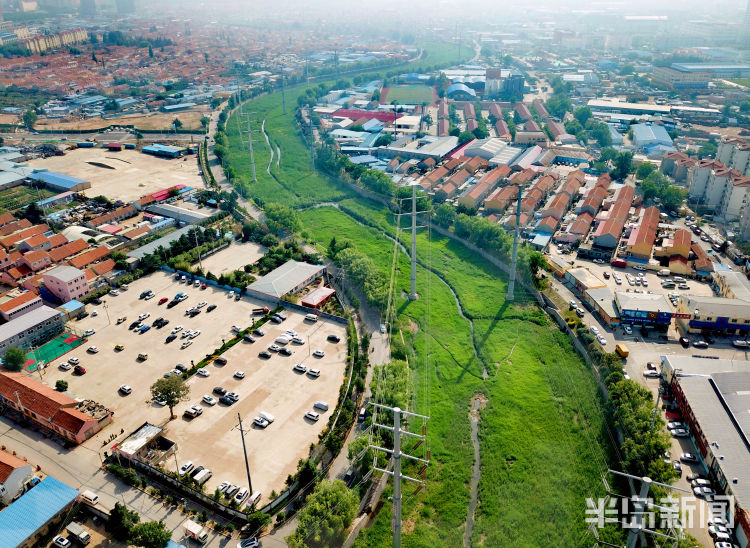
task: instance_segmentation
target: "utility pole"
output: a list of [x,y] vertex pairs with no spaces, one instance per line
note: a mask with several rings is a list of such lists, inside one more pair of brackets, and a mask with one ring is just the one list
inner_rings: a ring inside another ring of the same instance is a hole
[[422,435],[409,432],[401,428],[401,419],[403,415],[418,417],[429,421],[429,417],[422,415],[401,410],[399,407],[390,407],[370,402],[373,406],[393,412],[394,418],[392,427],[373,422],[372,427],[381,428],[393,432],[393,450],[372,445],[368,445],[372,449],[390,454],[393,460],[393,472],[373,466],[373,469],[391,476],[394,480],[393,503],[393,520],[392,524],[393,534],[393,548],[400,548],[402,527],[401,518],[402,505],[401,484],[402,479],[420,484],[420,488],[424,483],[423,479],[412,478],[401,473],[402,457],[421,462],[425,465],[420,472],[424,476],[424,471],[429,463],[429,451],[427,460],[405,454],[401,450],[401,435],[411,436],[421,440],[425,439],[424,430]]
[[246,472],[247,476],[249,493],[250,491],[251,495],[253,491],[252,486],[250,473],[248,460],[245,441],[244,435],[244,431],[242,426],[242,422],[240,413],[238,413],[239,428],[241,435],[244,456]]
[[315,136],[313,127],[312,122],[311,113],[312,115],[312,108],[308,112],[309,125],[310,139],[310,153],[311,171],[314,175],[315,171],[315,153],[314,144]]
[[282,101],[283,115],[287,114],[285,95],[285,78],[282,74],[281,88],[282,94]]
[[519,183],[516,213],[516,221],[515,230],[512,253],[512,258],[507,295],[505,300],[512,301],[514,300],[514,288],[516,275],[517,259],[518,244],[520,229],[520,224],[522,187]]
[[412,216],[411,231],[411,257],[410,288],[409,301],[416,301],[418,297],[416,290],[416,231],[417,227],[416,220],[417,216],[416,201],[416,184],[412,184],[412,211],[411,218]]
[[248,126],[248,134],[250,157],[251,161],[252,177],[253,182],[257,182],[255,161],[254,156],[253,144],[252,140],[251,119],[249,115],[247,120]]

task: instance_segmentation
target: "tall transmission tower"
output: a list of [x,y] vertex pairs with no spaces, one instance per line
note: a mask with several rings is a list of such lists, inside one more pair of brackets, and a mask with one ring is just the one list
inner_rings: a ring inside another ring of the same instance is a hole
[[521,201],[523,186],[519,184],[516,213],[516,220],[514,238],[512,252],[512,259],[509,277],[508,292],[505,300],[513,302],[514,298],[514,288],[516,275],[517,259],[518,244],[520,229]]
[[410,292],[408,296],[409,300],[413,301],[417,300],[419,296],[416,289],[416,234],[417,228],[421,228],[426,225],[417,225],[417,216],[421,213],[425,213],[428,211],[417,211],[417,199],[416,190],[418,185],[415,182],[412,186],[412,197],[401,199],[399,203],[400,207],[404,200],[411,200],[411,212],[398,214],[399,222],[400,227],[400,216],[411,216],[411,240],[410,275]]
[[287,114],[286,104],[285,93],[285,76],[282,75],[281,87],[282,95],[282,101],[283,115]]
[[[373,450],[388,453],[393,460],[393,471],[373,467],[374,470],[384,473],[392,477],[394,482],[393,499],[393,548],[401,548],[401,542],[402,525],[401,518],[402,506],[401,483],[402,479],[420,484],[420,489],[424,484],[424,474],[429,461],[429,451],[427,460],[406,454],[401,451],[401,435],[418,438],[422,442],[425,438],[425,433],[417,434],[401,429],[401,422],[402,416],[410,416],[430,420],[427,416],[409,412],[402,410],[398,407],[390,407],[371,402],[373,406],[393,412],[393,427],[373,422],[372,427],[384,429],[393,433],[393,450],[373,445],[369,445]],[[422,479],[417,479],[404,475],[401,470],[402,458],[407,458],[424,464],[420,472]]]
[[251,116],[252,112],[248,112],[244,114],[241,111],[241,102],[240,104],[240,113],[238,119],[238,130],[240,137],[241,143],[245,144],[244,143],[241,127],[239,121],[239,117],[245,116],[247,119],[247,129],[248,145],[250,154],[252,177],[253,182],[257,182],[256,171],[256,167],[255,163],[252,136],[251,120]]

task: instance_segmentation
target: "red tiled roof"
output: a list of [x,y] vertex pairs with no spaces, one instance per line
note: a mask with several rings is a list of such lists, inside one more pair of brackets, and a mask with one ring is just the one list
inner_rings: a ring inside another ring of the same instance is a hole
[[64,430],[74,434],[78,433],[86,422],[93,420],[93,417],[87,415],[73,408],[65,408],[56,413],[52,422]]
[[0,227],[4,226],[17,220],[16,219],[11,213],[3,213],[0,217]]
[[102,261],[91,266],[91,267],[98,275],[102,275],[107,273],[114,269],[115,265],[115,261],[111,259],[107,259]]
[[48,252],[53,263],[57,263],[70,256],[80,252],[88,248],[88,244],[82,239],[76,239]]
[[109,254],[109,250],[104,246],[99,246],[99,247],[89,250],[72,258],[68,261],[70,265],[80,269],[94,262],[102,259]]
[[27,253],[23,256],[29,263],[33,263],[44,259],[49,257],[49,255],[46,251],[42,250],[35,250]]
[[0,312],[8,313],[20,306],[38,298],[34,293],[30,292],[26,292],[1,304],[0,305]]
[[37,234],[33,236],[24,240],[19,243],[25,243],[29,246],[33,248],[41,245],[50,241],[47,237],[42,234]]
[[673,246],[690,246],[692,237],[690,232],[684,229],[680,229],[675,232],[673,240]]
[[49,239],[51,249],[54,249],[63,245],[68,242],[67,238],[62,234],[53,234]]
[[0,484],[5,483],[15,469],[28,465],[28,463],[17,457],[5,451],[0,450]]
[[51,420],[61,407],[74,406],[77,402],[70,397],[28,377],[24,374],[19,372],[0,372],[0,394],[18,405],[19,399],[21,405],[24,409],[35,413],[43,420]]
[[49,231],[49,227],[45,224],[41,225],[35,225],[0,239],[0,245],[7,249],[12,247],[19,242],[32,236],[38,234]]

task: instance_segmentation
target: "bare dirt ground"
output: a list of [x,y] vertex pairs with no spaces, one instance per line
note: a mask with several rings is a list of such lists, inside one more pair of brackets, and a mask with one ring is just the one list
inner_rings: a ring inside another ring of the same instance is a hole
[[267,250],[264,246],[250,242],[243,243],[234,243],[229,247],[209,257],[202,260],[203,270],[212,273],[217,276],[223,273],[227,273],[238,269],[242,269],[245,265],[253,263],[263,256]]
[[[57,359],[46,368],[44,382],[53,387],[57,379],[68,380],[70,392],[78,397],[94,399],[114,411],[114,423],[104,433],[131,432],[147,421],[165,427],[165,436],[177,443],[177,459],[179,463],[190,460],[212,470],[214,474],[205,487],[209,494],[224,480],[241,485],[247,484],[237,416],[242,415],[254,490],[262,490],[264,504],[272,490],[281,491],[287,476],[295,472],[298,460],[308,456],[310,444],[317,441],[335,405],[339,389],[344,377],[346,356],[345,327],[320,320],[316,323],[305,322],[302,314],[287,311],[288,319],[280,325],[270,323],[264,326],[265,335],[253,343],[239,343],[225,353],[228,363],[224,366],[209,365],[210,377],[193,376],[187,381],[191,388],[189,400],[175,408],[176,419],[169,421],[169,410],[150,402],[149,386],[180,362],[189,367],[192,361],[197,362],[232,337],[231,330],[233,323],[245,328],[252,323],[251,310],[263,304],[246,298],[236,301],[229,299],[227,291],[211,288],[203,290],[178,283],[164,273],[156,273],[132,283],[129,290],[115,297],[107,296],[103,305],[87,307],[98,314],[70,324],[79,332],[88,329],[96,330],[87,343],[72,352]],[[199,403],[203,394],[210,394],[216,385],[240,394],[240,401],[231,406],[203,404],[204,414],[192,420],[181,416],[187,406]],[[291,345],[292,356],[286,357],[273,353],[270,360],[259,359],[258,354],[286,329],[293,329],[306,339],[305,345]],[[128,330],[128,325],[144,312],[150,313],[147,324],[162,316],[171,322],[162,329],[152,328],[142,335]],[[166,345],[165,339],[176,325],[202,330],[187,349],[180,349],[181,337]],[[330,403],[330,410],[317,423],[306,420],[304,415],[318,399]],[[78,357],[86,370],[86,375],[76,376],[57,367],[72,356]],[[185,317],[185,310],[204,300],[218,306],[211,313],[203,312],[194,318]],[[163,297],[171,298],[180,291],[188,292],[189,298],[171,310],[157,303]],[[275,415],[276,420],[264,430],[252,426],[253,419],[261,410]],[[318,379],[292,371],[293,364],[301,362],[322,371]],[[101,450],[100,437],[84,444],[75,451]],[[157,295],[148,302],[137,298],[147,288]],[[125,396],[118,393],[121,384],[131,385],[132,394]],[[330,333],[340,335],[342,342],[335,344],[325,340]],[[319,348],[326,352],[323,358],[312,357],[311,352]],[[141,351],[149,354],[148,360],[140,362],[136,359]],[[245,379],[233,378],[236,370],[245,371]],[[96,345],[100,352],[93,354],[85,351],[91,345]],[[163,464],[176,469],[175,459],[171,458]],[[126,315],[127,321],[116,326],[116,319]],[[116,352],[113,347],[118,344],[124,345],[124,350]]]
[[[94,130],[108,127],[114,125],[134,125],[137,129],[152,130],[170,130],[174,119],[178,118],[183,124],[183,129],[198,129],[202,127],[200,121],[202,117],[210,115],[210,108],[206,105],[199,107],[195,110],[183,111],[172,113],[131,114],[105,119],[98,117],[83,119],[51,119],[41,118],[35,125],[35,129],[52,130]],[[18,119],[14,116],[14,121],[4,123],[13,123]]]
[[125,150],[118,152],[112,152],[102,148],[69,150],[65,155],[32,160],[28,164],[36,168],[43,168],[75,177],[91,182],[92,187],[84,192],[88,196],[102,195],[113,200],[120,199],[126,202],[132,201],[142,196],[180,184],[201,189],[204,185],[194,156],[187,156],[183,159],[166,159],[148,155],[136,150]]

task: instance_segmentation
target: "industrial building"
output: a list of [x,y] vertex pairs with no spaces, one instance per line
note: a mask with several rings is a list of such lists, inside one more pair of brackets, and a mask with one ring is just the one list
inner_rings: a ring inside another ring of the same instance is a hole
[[615,303],[621,324],[636,325],[649,328],[655,328],[661,331],[666,331],[670,326],[673,315],[673,310],[666,296],[660,294],[615,292]]
[[62,332],[63,328],[63,319],[59,312],[47,306],[41,306],[7,323],[0,326],[0,355],[4,354],[7,349],[11,346],[27,349],[41,345]]
[[182,149],[174,147],[154,143],[150,145],[142,147],[142,152],[148,154],[153,155],[159,157],[169,158],[171,159],[180,157],[182,153]]
[[727,509],[734,518],[734,535],[739,546],[747,546],[750,538],[750,469],[750,416],[747,411],[750,407],[750,362],[744,360],[708,359],[678,355],[663,355],[662,360],[662,371],[669,393],[688,428],[711,479],[719,492],[733,497],[734,506]]
[[42,538],[48,535],[54,523],[61,523],[69,514],[78,496],[77,490],[61,482],[53,477],[48,476],[0,513],[0,531],[2,531],[2,542],[4,546],[20,548],[31,548],[38,545]]
[[66,175],[48,171],[35,171],[28,176],[31,180],[42,183],[48,188],[60,192],[72,191],[77,192],[87,189],[91,187],[91,183],[77,178]]
[[324,275],[325,271],[325,266],[321,265],[312,265],[305,263],[292,260],[280,266],[248,286],[248,289],[278,298],[290,293],[298,291],[311,283],[316,278]]

